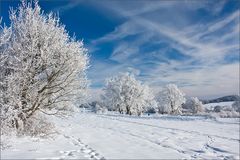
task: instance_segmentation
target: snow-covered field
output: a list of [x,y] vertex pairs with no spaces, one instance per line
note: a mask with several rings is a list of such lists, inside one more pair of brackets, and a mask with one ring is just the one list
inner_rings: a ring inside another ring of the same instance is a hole
[[62,119],[54,117],[48,118],[56,123],[56,128],[58,133],[51,136],[52,138],[45,139],[25,137],[20,138],[6,137],[1,137],[3,142],[8,142],[1,154],[2,159],[30,158],[45,159],[68,159],[73,158],[84,159],[88,158],[93,159],[112,159],[116,158],[121,159],[172,159],[185,159],[196,158],[213,159],[211,158],[220,159],[228,158],[231,159],[239,159],[239,119],[227,118],[209,119],[205,117],[195,116],[153,116],[132,117],[120,115],[108,114],[99,114],[79,112],[67,119]]
[[217,106],[233,106],[231,105],[235,102],[233,101],[228,101],[230,102],[226,102],[212,103],[204,104],[204,107],[208,109],[213,110],[214,107]]

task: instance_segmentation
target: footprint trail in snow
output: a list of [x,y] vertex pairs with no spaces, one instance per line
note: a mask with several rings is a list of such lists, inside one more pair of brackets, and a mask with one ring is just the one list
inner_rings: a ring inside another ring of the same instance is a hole
[[73,144],[78,147],[80,148],[76,150],[60,151],[61,155],[62,154],[61,158],[66,159],[78,158],[78,157],[83,155],[85,158],[90,159],[101,160],[105,160],[104,156],[101,155],[89,146],[83,143],[80,138],[76,138],[72,136],[64,135],[65,138],[70,140],[72,144]]

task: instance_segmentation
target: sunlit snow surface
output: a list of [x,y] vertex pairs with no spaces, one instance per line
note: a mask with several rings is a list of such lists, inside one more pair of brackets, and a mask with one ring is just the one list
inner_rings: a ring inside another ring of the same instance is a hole
[[55,122],[57,127],[58,133],[49,139],[32,138],[28,137],[18,138],[1,137],[3,141],[8,142],[1,154],[2,159],[30,158],[49,159],[72,159],[76,158],[81,159],[115,159],[168,159],[200,158],[209,159],[239,159],[239,119],[235,118],[219,118],[215,119],[198,116],[160,116],[153,115],[149,116],[135,117],[125,116],[111,113],[105,114],[97,114],[86,112],[80,112],[67,119],[62,119],[54,117],[48,118]]

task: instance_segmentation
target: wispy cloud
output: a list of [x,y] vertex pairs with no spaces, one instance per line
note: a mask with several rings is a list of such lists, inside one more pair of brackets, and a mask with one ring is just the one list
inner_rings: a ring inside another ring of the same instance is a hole
[[72,0],[70,1],[66,4],[61,6],[59,6],[53,9],[53,12],[56,12],[60,14],[61,15],[65,13],[63,12],[69,11],[69,10],[74,8],[75,7],[76,7],[83,2],[83,0],[79,0],[75,1],[76,0]]
[[[178,1],[159,1],[146,6],[147,0],[140,4],[141,9],[130,9],[126,4],[117,2],[103,8],[108,11],[123,17],[125,20],[122,24],[116,27],[114,31],[98,39],[92,41],[92,44],[96,46],[106,43],[114,43],[114,47],[108,59],[119,63],[109,68],[104,64],[100,62],[106,73],[118,72],[123,70],[127,67],[137,68],[140,73],[138,77],[145,82],[153,86],[160,86],[167,83],[172,82],[179,84],[188,94],[201,96],[219,94],[218,89],[221,88],[223,94],[237,93],[239,72],[239,63],[226,62],[225,56],[236,54],[239,50],[239,9],[222,17],[217,15],[221,12],[226,2],[223,1],[210,10],[208,3],[181,3],[180,8]],[[187,16],[197,9],[205,9],[216,17],[206,21],[199,21],[189,20]],[[179,56],[188,56],[184,60],[176,59],[172,59],[173,56],[165,57],[169,54],[174,54],[173,49],[179,52]],[[170,21],[166,21],[165,16],[162,20],[160,14],[164,14],[161,9],[165,10]],[[176,23],[170,19],[176,15],[183,18]],[[157,48],[153,49],[151,46],[156,43]],[[105,76],[112,74],[101,74]],[[142,49],[147,48],[147,50]]]

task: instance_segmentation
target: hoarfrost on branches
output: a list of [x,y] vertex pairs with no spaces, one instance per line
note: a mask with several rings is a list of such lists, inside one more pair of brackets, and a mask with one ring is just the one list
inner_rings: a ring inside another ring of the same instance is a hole
[[196,97],[191,97],[191,98],[187,100],[185,104],[182,106],[190,111],[190,112],[195,114],[196,113],[203,112],[204,110],[202,102]]
[[158,103],[158,108],[160,113],[175,114],[181,114],[182,110],[182,104],[185,103],[185,94],[180,90],[178,88],[175,84],[168,84],[157,94],[156,99]]
[[87,88],[88,84],[86,77],[86,70],[88,67],[88,57],[87,52],[83,45],[83,41],[77,41],[69,36],[64,26],[60,24],[59,18],[52,13],[48,14],[44,14],[41,10],[37,2],[33,3],[25,3],[24,0],[17,10],[11,10],[10,15],[11,25],[8,27],[1,27],[0,36],[0,89],[1,119],[5,120],[9,120],[9,124],[16,128],[22,127],[28,118],[29,118],[39,111],[48,114],[55,114],[67,110],[66,103],[83,98]]
[[124,73],[112,78],[111,78],[107,81],[105,89],[105,95],[103,96],[103,100],[110,110],[114,110],[123,113],[131,115],[140,115],[150,107],[151,107],[151,105],[155,103],[154,97],[149,88],[149,87],[143,84],[135,79],[134,75],[128,73]]

